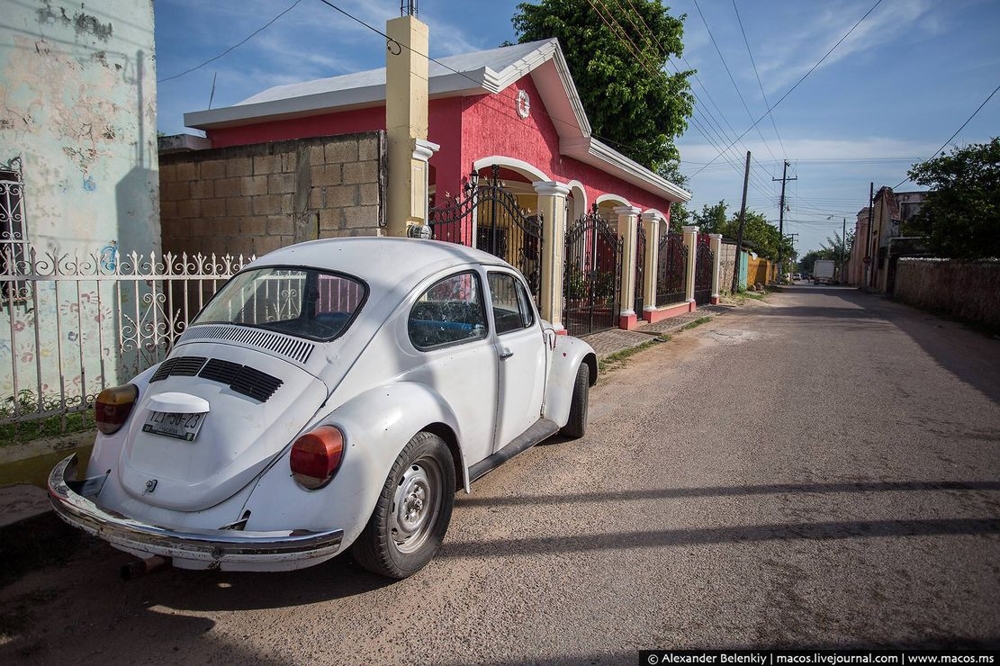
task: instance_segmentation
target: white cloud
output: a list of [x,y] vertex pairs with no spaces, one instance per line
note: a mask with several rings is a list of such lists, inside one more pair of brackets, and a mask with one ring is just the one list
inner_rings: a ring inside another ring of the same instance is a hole
[[[847,139],[786,139],[783,143],[787,154],[794,156],[796,160],[808,161],[823,160],[863,160],[884,159],[892,157],[909,158],[916,156],[928,156],[938,147],[928,142],[912,141],[882,137],[860,137]],[[718,149],[706,143],[694,143],[678,142],[682,160],[682,168],[686,162],[693,166],[692,171],[716,157]],[[743,138],[747,149],[757,156],[766,154],[766,149],[760,141],[751,139],[751,134]]]
[[794,31],[784,31],[767,42],[775,47],[769,48],[763,61],[758,63],[758,70],[769,95],[786,90],[810,70],[827,52],[832,51],[817,69],[822,69],[866,51],[888,47],[911,30],[933,30],[937,24],[933,19],[924,20],[932,8],[931,0],[909,0],[906,2],[880,5],[845,38],[844,37],[871,6],[867,1],[863,3],[850,2],[826,8],[807,23],[802,19]]

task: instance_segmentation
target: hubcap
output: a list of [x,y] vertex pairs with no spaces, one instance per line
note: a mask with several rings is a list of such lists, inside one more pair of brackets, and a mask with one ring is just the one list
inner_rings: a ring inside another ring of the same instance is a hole
[[423,458],[414,462],[404,472],[394,493],[393,506],[390,522],[390,528],[393,540],[400,552],[411,552],[421,548],[436,523],[440,508],[442,493],[440,471],[433,460]]

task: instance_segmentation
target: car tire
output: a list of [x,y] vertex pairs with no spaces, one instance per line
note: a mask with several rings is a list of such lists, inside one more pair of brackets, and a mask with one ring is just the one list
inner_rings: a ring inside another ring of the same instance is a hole
[[572,438],[580,438],[584,436],[587,424],[590,378],[589,366],[585,363],[581,363],[576,374],[568,421],[560,431],[562,435]]
[[396,579],[406,578],[423,568],[438,551],[448,527],[453,508],[456,480],[453,458],[445,442],[438,436],[428,432],[420,432],[411,439],[396,459],[388,475],[369,522],[352,546],[352,554],[356,562],[373,573]]

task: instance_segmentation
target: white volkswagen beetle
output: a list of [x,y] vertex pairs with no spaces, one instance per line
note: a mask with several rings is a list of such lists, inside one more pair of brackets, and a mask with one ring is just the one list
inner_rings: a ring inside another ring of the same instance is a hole
[[290,570],[318,564],[349,548],[357,561],[371,571],[394,578],[408,577],[424,566],[439,548],[452,514],[454,492],[534,444],[561,431],[571,438],[585,434],[588,390],[597,378],[597,355],[584,341],[557,333],[539,317],[521,273],[493,255],[454,244],[408,239],[355,238],[313,241],[280,249],[250,264],[216,294],[180,338],[166,360],[124,386],[103,390],[96,402],[97,437],[84,480],[76,481],[75,455],[64,460],[50,473],[49,490],[54,508],[65,521],[141,558],[158,558],[181,568],[265,571]]

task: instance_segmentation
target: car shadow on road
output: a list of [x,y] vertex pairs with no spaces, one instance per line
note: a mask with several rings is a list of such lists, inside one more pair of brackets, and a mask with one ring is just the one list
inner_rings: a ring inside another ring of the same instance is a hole
[[514,538],[445,544],[437,558],[504,558],[512,556],[607,550],[618,550],[776,541],[815,540],[821,541],[866,538],[989,535],[1000,534],[1000,519],[918,519],[912,520],[836,521],[802,523],[787,523],[723,527],[636,531],[549,537]]
[[640,501],[644,500],[716,497],[730,497],[787,494],[814,494],[924,491],[1000,491],[1000,481],[909,481],[889,482],[877,481],[873,482],[845,482],[822,484],[769,484],[749,486],[721,486],[690,488],[665,488],[592,493],[553,495],[526,495],[489,497],[478,495],[460,496],[455,506],[484,506],[488,507],[565,504],[577,504],[592,502]]

